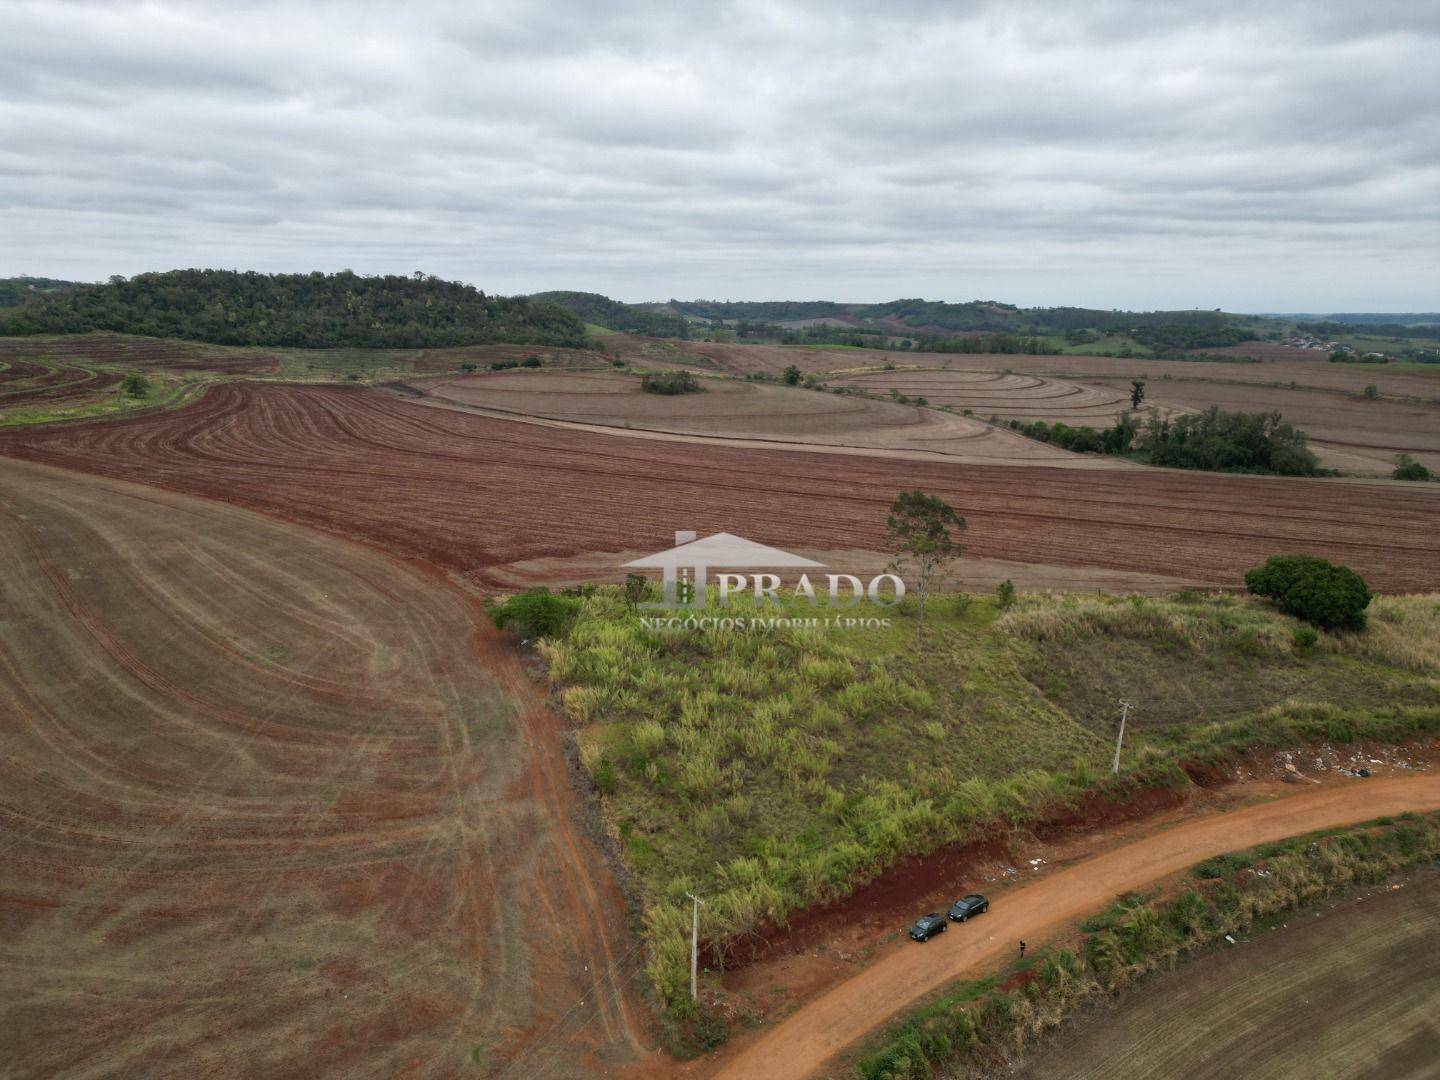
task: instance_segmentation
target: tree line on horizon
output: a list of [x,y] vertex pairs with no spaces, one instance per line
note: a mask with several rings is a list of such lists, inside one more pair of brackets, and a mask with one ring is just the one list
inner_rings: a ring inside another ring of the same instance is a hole
[[193,269],[151,273],[29,295],[19,307],[0,313],[0,334],[11,336],[101,331],[192,340],[226,345],[297,347],[443,347],[500,343],[584,347],[588,344],[584,324],[571,312],[552,304],[485,294],[471,286],[422,274],[363,276],[353,272],[282,274]]

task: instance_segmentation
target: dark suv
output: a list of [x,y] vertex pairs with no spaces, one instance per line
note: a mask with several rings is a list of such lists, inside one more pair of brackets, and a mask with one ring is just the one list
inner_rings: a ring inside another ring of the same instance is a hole
[[962,923],[970,917],[988,911],[988,899],[979,894],[969,894],[954,903],[948,913],[948,919]]
[[945,918],[937,912],[928,914],[920,918],[909,930],[909,937],[916,941],[923,942],[936,934],[945,932],[948,928]]

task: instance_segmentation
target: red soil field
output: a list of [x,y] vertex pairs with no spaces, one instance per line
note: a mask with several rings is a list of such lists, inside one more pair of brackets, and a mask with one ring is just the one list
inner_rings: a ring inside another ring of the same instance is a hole
[[18,406],[61,403],[83,398],[118,383],[121,377],[118,373],[95,370],[82,366],[57,362],[37,362],[17,359],[8,362],[8,366],[0,369],[0,410]]
[[378,391],[356,388],[231,383],[211,386],[200,401],[182,410],[58,428],[0,431],[0,453],[147,482],[256,508],[434,562],[486,583],[487,571],[519,560],[668,547],[675,528],[732,532],[782,547],[883,550],[885,513],[899,489],[919,487],[947,498],[970,522],[969,551],[977,557],[1148,572],[1230,585],[1271,554],[1306,550],[1351,565],[1383,591],[1440,589],[1440,490],[1424,485],[1224,476],[1157,470],[1096,471],[957,465],[736,448],[591,434],[419,406]]
[[1328,362],[1328,352],[1324,350],[1302,348],[1273,342],[1250,341],[1230,346],[1204,348],[1193,350],[1196,355],[1212,356],[1250,357],[1260,360],[1273,361]]
[[908,397],[923,397],[932,405],[971,410],[981,418],[992,416],[1100,427],[1113,425],[1117,414],[1129,411],[1128,390],[1091,387],[1071,382],[1023,374],[954,370],[908,371],[895,370],[840,377],[826,381],[855,387],[870,393],[888,393],[893,390]]
[[605,361],[595,353],[583,350],[559,347],[508,345],[485,345],[413,350],[413,367],[418,372],[456,372],[462,363],[476,363],[482,370],[493,362],[522,361],[533,356],[541,360],[545,368],[595,368],[604,365]]
[[512,1063],[515,1075],[573,1075],[595,1062],[632,1060],[641,1037],[625,983],[634,973],[620,895],[576,826],[556,717],[472,599],[432,570],[222,503],[0,458],[0,760],[0,1071],[7,1076],[308,1076],[489,1075]]
[[1247,354],[1226,349],[1202,350],[1196,356],[1214,355],[1214,360],[1173,361],[1081,355],[977,354],[914,353],[895,350],[832,350],[735,343],[666,342],[617,334],[606,341],[638,365],[655,364],[666,354],[687,353],[708,367],[735,374],[777,373],[792,364],[809,373],[879,368],[887,362],[905,368],[945,368],[955,371],[998,373],[1009,371],[1043,375],[1159,380],[1214,380],[1224,382],[1319,388],[1358,394],[1369,384],[1376,384],[1382,394],[1440,404],[1440,366],[1432,373],[1401,369],[1396,365],[1329,364],[1326,353],[1268,344],[1260,363],[1236,362],[1236,358]]
[[757,440],[780,444],[817,444],[865,449],[924,451],[975,462],[1041,463],[1086,468],[1113,465],[1095,457],[1070,453],[966,417],[895,403],[736,379],[705,379],[703,392],[671,396],[644,393],[638,377],[610,370],[557,373],[541,371],[487,373],[437,381],[416,382],[413,387],[433,400],[508,413],[566,420],[596,425]]
[[85,364],[113,364],[152,370],[199,370],[230,373],[267,373],[279,370],[277,359],[265,352],[168,339],[158,339],[115,334],[94,333],[77,335],[0,338],[0,362],[29,358],[45,360],[67,360]]
[[1056,375],[1078,381],[1092,379],[1119,380],[1144,379],[1154,391],[1162,381],[1192,382],[1197,381],[1269,386],[1278,389],[1320,389],[1359,395],[1367,385],[1374,384],[1382,395],[1440,404],[1440,365],[1433,373],[1403,369],[1396,365],[1331,364],[1326,361],[1285,360],[1256,363],[1211,361],[1178,361],[1090,356],[1021,355],[1011,356],[952,358],[951,368],[998,372],[1004,369],[1038,375]]

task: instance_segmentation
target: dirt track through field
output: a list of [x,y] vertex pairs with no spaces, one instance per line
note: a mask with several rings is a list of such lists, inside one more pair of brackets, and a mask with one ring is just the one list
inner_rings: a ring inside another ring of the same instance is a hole
[[620,896],[576,822],[554,715],[468,595],[433,571],[407,567],[388,555],[221,504],[38,465],[0,460],[0,1063],[5,1076],[98,1075],[203,1076],[571,1075],[598,1062],[630,1061],[643,1039],[630,998],[634,970]]
[[731,532],[785,548],[882,550],[887,509],[901,489],[919,487],[942,496],[967,517],[969,554],[1018,562],[1139,572],[1231,585],[1271,554],[1305,550],[1351,565],[1380,590],[1417,591],[1440,587],[1440,490],[1431,485],[1365,484],[1130,469],[1115,471],[955,465],[634,439],[509,421],[415,405],[383,392],[329,387],[231,383],[210,387],[197,404],[168,413],[51,428],[0,432],[0,453],[152,483],[262,510],[425,560],[489,585],[486,571],[527,560],[667,547],[676,528]]
[[797,1080],[821,1069],[829,1060],[929,994],[958,979],[990,971],[1015,952],[1021,938],[1035,948],[1048,942],[1070,922],[1103,908],[1122,892],[1139,889],[1215,855],[1322,829],[1367,821],[1385,815],[1440,809],[1440,774],[1377,780],[1288,797],[1180,825],[1057,872],[1030,885],[996,895],[992,910],[972,923],[952,925],[951,931],[921,946],[908,941],[728,1056],[716,1073],[727,1080]]

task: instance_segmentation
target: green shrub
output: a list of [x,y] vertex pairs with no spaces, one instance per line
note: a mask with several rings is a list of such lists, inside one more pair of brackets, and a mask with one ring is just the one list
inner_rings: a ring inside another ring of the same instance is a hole
[[533,369],[541,367],[541,359],[537,356],[531,355],[521,362],[521,367]]
[[697,378],[690,371],[674,371],[670,372],[649,372],[642,377],[642,391],[664,395],[675,395],[698,392],[702,389]]
[[1312,627],[1307,625],[1294,628],[1292,632],[1292,643],[1294,648],[1299,651],[1306,651],[1314,647],[1318,641],[1318,632]]
[[564,636],[580,607],[579,599],[551,594],[546,589],[542,588],[512,597],[492,608],[492,617],[498,627],[511,629],[527,637],[559,638]]
[[618,787],[618,776],[614,764],[608,760],[601,760],[594,770],[593,779],[597,789],[603,794],[608,795],[614,794]]
[[1016,590],[1014,584],[1009,578],[998,584],[996,592],[999,605],[1002,609],[1007,609],[1015,603],[1016,597]]
[[1250,866],[1254,860],[1246,853],[1228,853],[1205,860],[1195,867],[1193,873],[1197,878],[1210,879],[1228,877]]
[[1424,465],[1405,454],[1400,454],[1396,460],[1396,465],[1392,473],[1392,478],[1397,480],[1414,481],[1426,481],[1432,478],[1431,471]]
[[463,373],[475,373],[478,369],[478,365],[474,362],[467,361],[460,364],[458,369]]
[[137,372],[130,372],[125,375],[120,384],[122,393],[131,398],[144,398],[150,390],[150,383],[144,376]]
[[1272,599],[1280,610],[1326,630],[1361,630],[1366,626],[1365,610],[1373,599],[1364,580],[1352,570],[1309,555],[1272,556],[1264,566],[1247,572],[1245,579],[1247,592]]

